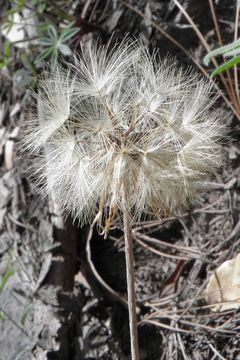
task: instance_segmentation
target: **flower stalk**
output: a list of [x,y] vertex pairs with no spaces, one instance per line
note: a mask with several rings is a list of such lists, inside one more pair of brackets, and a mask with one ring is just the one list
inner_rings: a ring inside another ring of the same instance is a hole
[[130,338],[131,348],[132,360],[139,360],[139,356],[138,333],[137,324],[136,303],[134,275],[134,264],[133,243],[132,230],[131,217],[129,213],[129,206],[127,198],[127,192],[123,184],[122,194],[123,212],[124,235],[125,247],[126,270],[127,280],[128,309],[129,313],[129,318]]

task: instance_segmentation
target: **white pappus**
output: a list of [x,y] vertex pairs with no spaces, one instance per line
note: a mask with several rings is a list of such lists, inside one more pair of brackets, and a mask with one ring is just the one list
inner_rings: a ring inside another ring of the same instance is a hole
[[189,71],[184,71],[171,59],[159,60],[156,53],[150,56],[149,51],[138,41],[130,41],[126,40],[109,50],[109,46],[102,47],[97,43],[89,44],[80,57],[67,70],[60,66],[45,74],[40,81],[37,97],[37,109],[35,115],[29,114],[24,131],[24,147],[36,157],[33,173],[42,192],[53,191],[58,203],[64,212],[69,212],[82,223],[97,221],[106,233],[122,211],[122,189],[124,186],[132,219],[138,221],[142,214],[154,214],[158,215],[184,208],[196,198],[196,182],[204,180],[206,176],[221,164],[221,148],[219,141],[224,134],[224,125],[225,117],[221,111],[212,110],[216,98],[212,94],[211,86],[203,79]]

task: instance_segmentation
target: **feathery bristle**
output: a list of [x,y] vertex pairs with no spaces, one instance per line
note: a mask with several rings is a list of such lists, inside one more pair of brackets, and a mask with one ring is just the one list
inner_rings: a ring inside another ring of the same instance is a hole
[[196,182],[204,180],[206,176],[221,164],[221,149],[219,143],[225,129],[223,113],[212,110],[215,99],[210,85],[189,71],[185,72],[169,59],[158,62],[156,54],[151,56],[146,48],[138,42],[130,42],[126,40],[111,50],[91,44],[79,59],[74,59],[76,64],[67,71],[59,67],[46,75],[39,83],[37,114],[27,122],[24,140],[24,147],[40,159],[34,171],[43,192],[54,191],[57,200],[63,211],[69,212],[82,223],[96,219],[111,225],[117,215],[122,209],[122,187],[125,186],[132,216],[137,221],[143,213],[160,213],[166,211],[173,211],[186,206],[196,198]]

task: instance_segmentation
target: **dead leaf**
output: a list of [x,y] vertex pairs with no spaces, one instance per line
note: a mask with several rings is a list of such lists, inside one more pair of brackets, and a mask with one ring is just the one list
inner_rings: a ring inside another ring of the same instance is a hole
[[223,311],[231,309],[238,309],[240,306],[240,252],[236,257],[230,260],[226,261],[218,267],[216,271],[212,274],[207,285],[205,297],[208,304],[213,304],[220,303],[212,308],[213,311]]
[[1,128],[0,129],[0,155],[4,154],[3,153],[3,147],[4,147],[7,135],[7,132],[5,127]]
[[115,10],[114,12],[107,22],[108,31],[111,33],[115,28],[116,27],[119,20],[123,12],[123,10]]
[[145,12],[144,10],[145,15],[144,20],[144,24],[146,28],[148,35],[149,36],[151,35],[152,31],[152,14],[149,2],[148,1],[145,7]]
[[13,107],[10,113],[10,117],[12,117],[18,113],[20,111],[21,107],[20,103],[18,101]]
[[9,137],[5,145],[5,165],[7,170],[9,170],[13,168],[14,149],[14,142],[17,136],[19,131],[19,127],[16,127],[9,135]]
[[14,43],[15,45],[16,46],[20,48],[26,48],[27,44],[25,42],[21,42],[24,40],[25,35],[23,27],[24,25],[24,20],[22,16],[17,12],[15,12],[12,16],[12,24],[13,24],[10,29],[5,28],[1,30],[3,36],[4,35],[10,43]]

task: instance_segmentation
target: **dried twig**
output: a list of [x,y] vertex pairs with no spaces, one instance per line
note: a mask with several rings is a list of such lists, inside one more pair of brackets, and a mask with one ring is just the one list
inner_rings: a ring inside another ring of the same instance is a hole
[[218,358],[222,360],[227,360],[227,359],[223,357],[211,343],[208,344],[211,349],[217,357]]
[[145,243],[141,240],[137,238],[136,239],[137,243],[139,244],[150,251],[160,256],[161,256],[177,260],[189,260],[190,258],[191,257],[187,257],[165,253],[157,249],[152,247]]
[[[209,78],[208,79],[213,85],[220,95],[224,100],[228,107],[229,107],[239,120],[240,120],[240,115],[233,105],[225,95],[218,85],[216,83],[212,78],[196,59],[192,56],[190,52],[175,39],[163,29],[160,25],[155,22],[151,20],[149,20],[154,28],[158,30],[163,35],[171,42],[183,52],[187,57],[191,59],[194,64],[195,64],[205,77]],[[144,19],[145,19],[145,15],[138,9],[131,5],[127,2],[123,0],[121,0],[124,5]],[[224,79],[223,82],[225,81],[226,84],[226,82]],[[210,47],[209,50],[210,52]]]
[[201,254],[200,253],[198,249],[191,247],[186,247],[174,244],[154,238],[148,235],[144,234],[141,233],[135,230],[133,230],[133,235],[140,239],[154,243],[162,246],[171,248],[180,251],[188,253],[186,254],[192,254],[196,256]]

